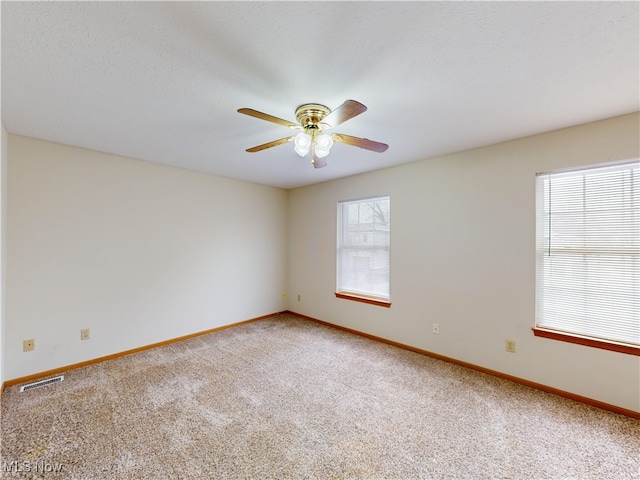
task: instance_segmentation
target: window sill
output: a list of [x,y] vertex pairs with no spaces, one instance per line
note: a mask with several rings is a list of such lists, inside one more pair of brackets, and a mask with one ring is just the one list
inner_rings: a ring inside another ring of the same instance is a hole
[[640,356],[640,347],[627,344],[613,342],[572,334],[536,327],[532,328],[532,329],[535,336],[562,341],[597,348],[633,355]]
[[335,295],[338,298],[360,302],[388,308],[391,306],[391,302],[387,300],[383,300],[378,298],[359,295],[343,292],[336,292]]

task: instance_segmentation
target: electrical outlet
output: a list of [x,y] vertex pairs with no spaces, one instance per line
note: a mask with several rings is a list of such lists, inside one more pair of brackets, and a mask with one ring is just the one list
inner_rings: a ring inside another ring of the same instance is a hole
[[286,295],[286,292],[283,291],[281,295],[282,299],[285,299]]
[[432,326],[432,333],[435,334],[439,334],[439,324],[435,323]]
[[86,328],[88,329],[81,329],[81,337],[80,335],[81,340],[86,340],[90,338],[90,329]]
[[23,350],[24,352],[33,351],[35,347],[35,343],[34,339],[23,340]]
[[516,344],[515,340],[506,340],[505,345],[506,352],[515,353],[516,349]]
[[299,293],[297,296],[297,301],[301,301],[301,296]]

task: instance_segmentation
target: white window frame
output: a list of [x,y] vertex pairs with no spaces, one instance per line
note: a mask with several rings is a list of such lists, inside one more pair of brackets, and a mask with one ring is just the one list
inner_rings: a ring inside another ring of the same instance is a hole
[[628,161],[536,174],[536,314],[534,334],[538,336],[636,355],[640,355],[640,160]]
[[[337,243],[336,266],[336,297],[387,307],[391,306],[390,295],[390,196],[386,195],[351,200],[339,201],[337,207]],[[386,216],[381,219],[382,211],[378,209],[381,203],[386,210]]]

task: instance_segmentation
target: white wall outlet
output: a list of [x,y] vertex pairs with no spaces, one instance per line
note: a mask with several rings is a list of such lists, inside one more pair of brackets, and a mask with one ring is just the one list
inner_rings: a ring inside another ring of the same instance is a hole
[[432,328],[432,333],[435,334],[439,334],[439,324],[435,323],[433,323]]
[[506,352],[515,353],[516,349],[516,344],[515,340],[506,340],[505,345]]
[[23,350],[24,352],[33,351],[35,347],[35,343],[34,339],[23,340]]
[[81,334],[80,336],[81,340],[86,340],[90,338],[90,329],[86,328],[88,329],[81,329]]
[[286,297],[286,292],[283,291],[281,294],[282,299],[285,299]]

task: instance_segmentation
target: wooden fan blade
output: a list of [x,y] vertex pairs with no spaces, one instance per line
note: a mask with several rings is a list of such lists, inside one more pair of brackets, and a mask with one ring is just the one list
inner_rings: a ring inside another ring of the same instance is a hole
[[290,128],[298,129],[303,128],[298,123],[294,123],[262,112],[252,109],[248,108],[241,108],[237,110],[240,113],[257,118],[275,123],[286,126]]
[[273,141],[260,145],[248,149],[245,151],[252,153],[260,151],[269,148],[283,144],[294,140],[295,136],[290,136]]
[[330,126],[327,128],[332,128],[343,123],[352,118],[366,111],[368,107],[354,100],[346,100],[345,102],[334,110],[322,120],[322,123]]
[[383,143],[370,140],[365,138],[355,137],[339,133],[331,135],[334,142],[338,142],[381,153],[388,149],[388,145]]

